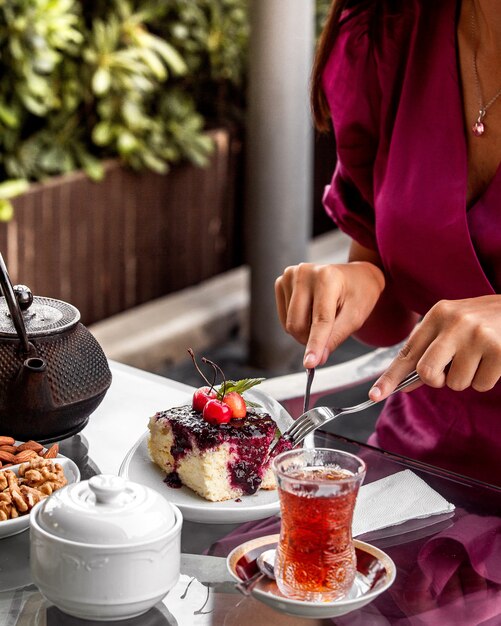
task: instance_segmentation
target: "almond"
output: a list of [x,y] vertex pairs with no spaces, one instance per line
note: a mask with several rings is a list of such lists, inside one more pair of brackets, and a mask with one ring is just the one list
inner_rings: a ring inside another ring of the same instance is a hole
[[15,457],[16,461],[16,463],[23,463],[27,461],[32,458],[38,457],[38,453],[33,450],[27,449],[17,453]]
[[20,452],[24,450],[34,450],[36,453],[44,449],[43,445],[35,441],[31,440],[19,445],[16,449]]
[[19,450],[18,449],[16,446],[10,445],[3,445],[1,446],[0,447],[0,451],[10,452],[12,454],[17,454],[15,453]]
[[7,445],[14,445],[15,443],[15,439],[11,437],[7,436],[0,436],[0,446]]
[[44,453],[43,457],[47,459],[52,458],[56,458],[59,452],[59,446],[56,442],[56,444],[54,444]]
[[4,451],[0,451],[0,460],[3,462],[16,464],[17,463],[16,456],[11,453]]

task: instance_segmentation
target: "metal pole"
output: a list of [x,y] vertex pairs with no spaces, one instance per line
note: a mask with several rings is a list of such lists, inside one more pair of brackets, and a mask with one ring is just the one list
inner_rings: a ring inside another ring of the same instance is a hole
[[312,193],[312,129],[309,107],[308,88],[314,44],[314,0],[251,0],[251,36],[249,62],[249,100],[247,138],[246,206],[247,214],[247,256],[251,271],[250,338],[250,359],[255,366],[286,371],[292,367],[299,369],[301,349],[282,329],[277,318],[274,294],[274,281],[286,266],[306,260],[308,242],[311,235]]

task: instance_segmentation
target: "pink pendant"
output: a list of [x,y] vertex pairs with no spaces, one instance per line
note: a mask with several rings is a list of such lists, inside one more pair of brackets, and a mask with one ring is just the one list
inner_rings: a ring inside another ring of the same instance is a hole
[[475,136],[481,136],[485,132],[485,128],[482,120],[484,119],[486,112],[486,111],[485,107],[483,107],[479,110],[479,114],[476,121],[472,127],[472,131]]
[[485,129],[484,125],[481,121],[477,121],[472,127],[472,131],[475,136],[480,136],[484,133]]

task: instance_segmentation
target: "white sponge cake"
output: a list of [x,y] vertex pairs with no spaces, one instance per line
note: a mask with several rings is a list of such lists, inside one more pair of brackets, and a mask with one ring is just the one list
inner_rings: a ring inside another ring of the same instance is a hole
[[185,485],[207,500],[222,501],[254,493],[259,489],[276,489],[275,480],[269,465],[268,451],[277,433],[276,423],[268,414],[249,410],[244,419],[232,419],[228,423],[213,425],[204,420],[201,414],[188,405],[157,413],[150,420],[149,452],[152,460],[167,473],[165,482],[172,487]]

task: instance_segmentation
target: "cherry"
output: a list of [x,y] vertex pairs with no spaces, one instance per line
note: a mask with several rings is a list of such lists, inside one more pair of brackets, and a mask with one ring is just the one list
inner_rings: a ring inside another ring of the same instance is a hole
[[227,404],[216,399],[210,399],[204,406],[202,414],[204,419],[211,424],[216,425],[229,422],[232,417],[232,410]]
[[247,409],[245,401],[241,394],[235,391],[233,391],[226,394],[223,398],[223,402],[228,405],[231,409],[233,418],[238,419],[245,418],[247,413]]
[[217,392],[211,387],[205,386],[197,389],[193,394],[192,407],[195,411],[202,412],[205,406],[208,401],[217,397]]
[[[204,419],[210,423],[215,424],[228,423],[232,418],[239,419],[245,418],[247,414],[247,405],[241,393],[260,382],[264,379],[246,379],[238,381],[227,381],[221,368],[216,363],[202,356],[203,363],[208,364],[213,368],[213,380],[211,384],[198,365],[193,351],[190,347],[188,351],[197,370],[208,386],[197,389],[194,394],[192,404],[194,410],[202,412]],[[216,391],[214,387],[218,373],[222,376],[223,382]]]

